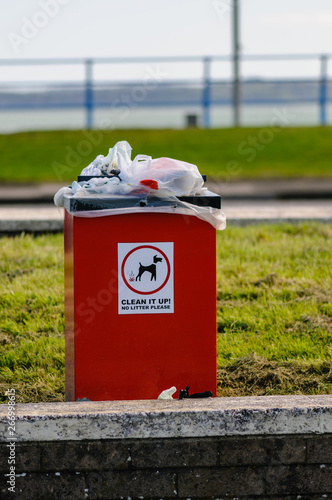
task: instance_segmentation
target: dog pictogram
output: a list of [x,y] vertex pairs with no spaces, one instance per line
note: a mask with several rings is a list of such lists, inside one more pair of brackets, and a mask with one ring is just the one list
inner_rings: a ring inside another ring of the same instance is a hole
[[157,268],[156,264],[159,262],[162,262],[163,258],[156,256],[158,255],[154,255],[153,259],[153,263],[147,266],[142,265],[140,261],[139,264],[139,269],[138,273],[136,277],[136,282],[137,280],[141,281],[141,278],[144,273],[145,272],[149,272],[151,275],[150,281],[155,280],[156,282],[156,272]]

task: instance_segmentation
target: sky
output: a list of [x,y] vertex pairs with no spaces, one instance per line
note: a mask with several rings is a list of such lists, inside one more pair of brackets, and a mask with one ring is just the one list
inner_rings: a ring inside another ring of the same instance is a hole
[[[229,55],[231,51],[231,40],[232,0],[16,0],[12,2],[0,0],[1,15],[0,24],[0,59],[116,57]],[[332,0],[239,0],[240,10],[241,53],[246,55],[263,54],[308,54],[332,53]],[[241,72],[242,77],[293,77],[302,78],[318,76],[320,67],[317,61],[248,62],[242,63]],[[63,79],[82,79],[84,75],[84,66],[6,67],[0,71],[0,81]],[[96,65],[94,76],[98,79],[121,79],[142,77],[145,70],[144,64],[122,65]],[[202,63],[190,63],[164,64],[161,69],[170,79],[200,77],[202,73]],[[231,64],[223,62],[215,62],[212,66],[212,76],[216,78],[227,78],[231,76]],[[328,73],[332,75],[332,61]]]

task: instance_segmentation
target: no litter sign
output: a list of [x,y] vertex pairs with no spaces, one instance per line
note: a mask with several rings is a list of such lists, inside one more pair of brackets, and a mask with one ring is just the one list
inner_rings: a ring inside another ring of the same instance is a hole
[[149,242],[145,243],[118,243],[118,314],[124,314],[170,313],[174,312],[173,260],[173,242]]

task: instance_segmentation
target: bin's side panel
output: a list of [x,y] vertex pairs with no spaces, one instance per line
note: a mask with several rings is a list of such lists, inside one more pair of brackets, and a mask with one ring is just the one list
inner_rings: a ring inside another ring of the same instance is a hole
[[[190,394],[210,390],[216,395],[217,386],[216,349],[216,231],[210,224],[192,216],[185,218],[178,216],[180,220],[172,228],[172,220],[170,224],[169,235],[174,235],[175,244],[174,251],[176,258],[174,262],[174,273],[175,329],[170,338],[168,358],[173,365],[172,372],[165,377],[164,386],[174,385],[180,390],[190,385]],[[177,383],[172,385],[170,374]]]
[[[211,225],[193,216],[162,214],[130,214],[126,215],[93,218],[75,218],[74,232],[75,244],[75,327],[79,333],[75,337],[75,377],[76,397],[94,400],[152,399],[157,397],[161,391],[175,385],[178,390],[190,386],[190,393],[211,390],[216,396],[216,231]],[[119,243],[174,242],[174,313],[140,314],[118,314],[118,261],[117,246]]]
[[65,279],[65,393],[67,401],[75,401],[75,350],[74,327],[74,256],[73,249],[74,251],[73,230],[74,218],[65,211],[64,224],[64,257]]

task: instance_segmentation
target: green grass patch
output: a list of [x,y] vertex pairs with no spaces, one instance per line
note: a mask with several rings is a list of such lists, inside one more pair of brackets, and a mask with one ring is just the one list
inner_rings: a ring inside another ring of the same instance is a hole
[[4,402],[6,390],[13,387],[17,390],[17,402],[56,401],[64,401],[64,294],[63,271],[63,235],[52,235],[35,237],[23,235],[19,237],[0,239],[0,401]]
[[120,140],[127,140],[133,148],[133,155],[146,154],[156,157],[167,156],[196,164],[201,172],[211,177],[218,177],[225,181],[233,181],[242,178],[308,176],[332,176],[330,160],[332,155],[331,134],[331,127],[271,128],[260,128],[172,130],[150,130],[54,131],[18,133],[0,136],[0,145],[3,160],[0,175],[0,181],[13,182],[34,182],[47,181],[72,182],[82,170],[99,154],[107,154],[109,148]]
[[[217,251],[218,257],[217,282],[218,396],[233,396],[275,394],[317,394],[332,393],[332,258],[331,249],[332,225],[309,223],[294,225],[285,224],[249,226],[244,228],[232,226],[217,234]],[[6,402],[6,391],[13,386],[16,390],[18,402],[47,401],[64,401],[64,361],[63,234],[36,237],[28,236],[0,239],[1,262],[0,267],[0,401]]]

